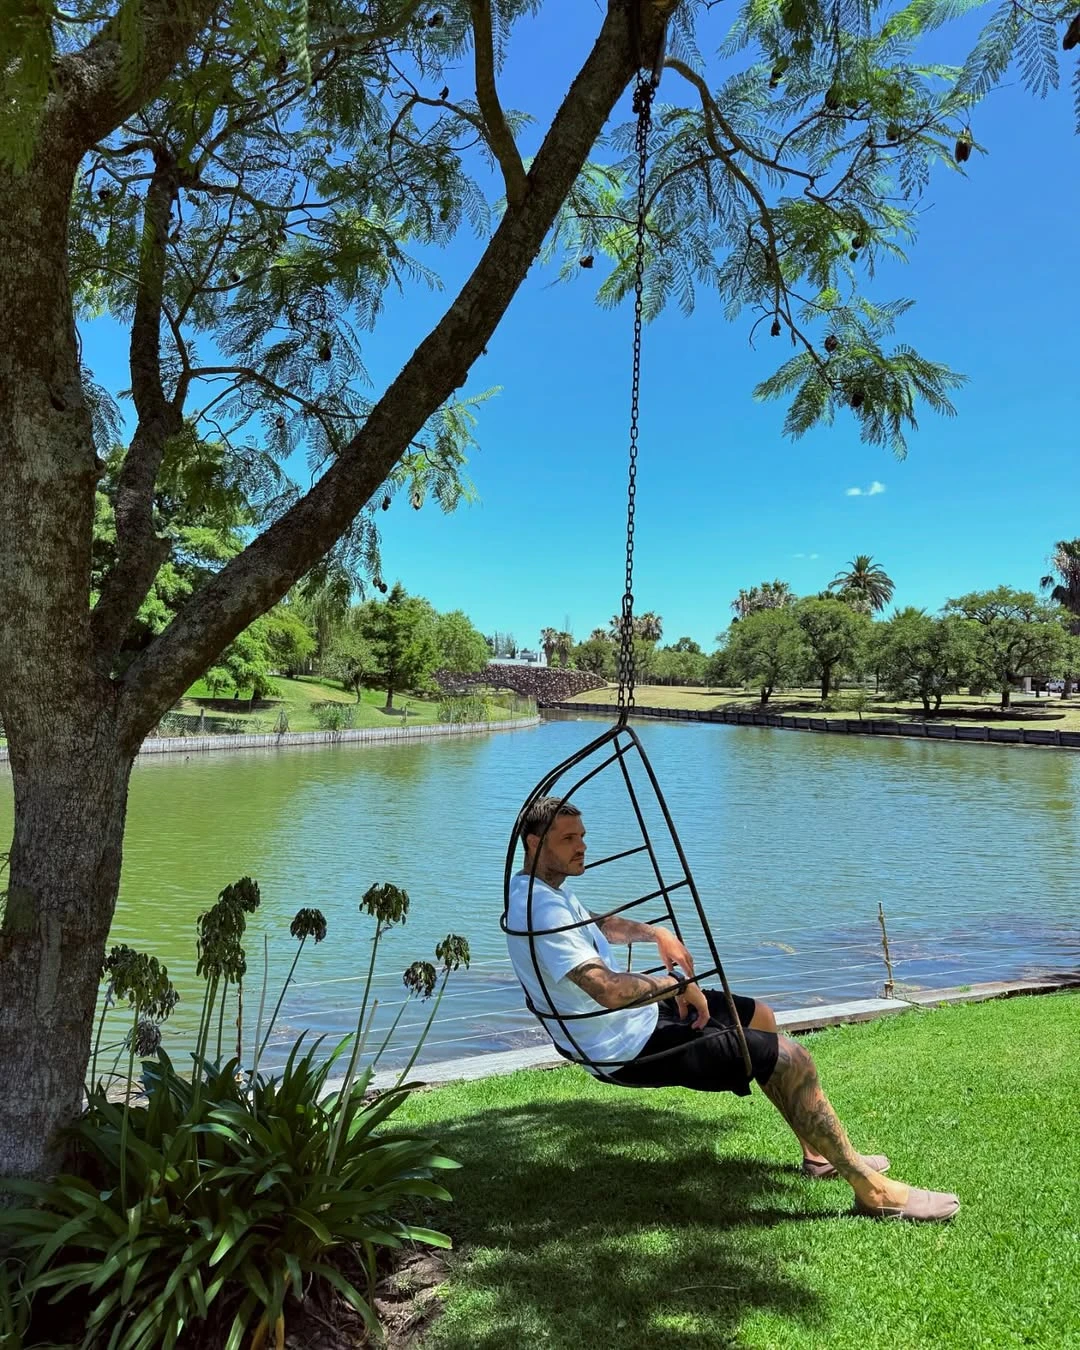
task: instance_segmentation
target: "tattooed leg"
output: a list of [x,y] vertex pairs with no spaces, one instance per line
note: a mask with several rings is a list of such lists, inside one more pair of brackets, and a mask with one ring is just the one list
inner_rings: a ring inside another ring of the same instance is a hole
[[[778,1031],[775,1015],[771,1007],[760,1001],[756,1001],[754,1014],[749,1024],[751,1028],[774,1033]],[[805,1160],[821,1163],[827,1161],[824,1157],[809,1145],[796,1131],[796,1135]]]
[[808,1145],[813,1154],[820,1155],[835,1166],[839,1174],[851,1186],[859,1200],[868,1205],[905,1204],[910,1187],[870,1170],[863,1159],[852,1147],[844,1129],[821,1087],[813,1060],[807,1051],[795,1041],[780,1034],[777,1066],[762,1089],[799,1138]]

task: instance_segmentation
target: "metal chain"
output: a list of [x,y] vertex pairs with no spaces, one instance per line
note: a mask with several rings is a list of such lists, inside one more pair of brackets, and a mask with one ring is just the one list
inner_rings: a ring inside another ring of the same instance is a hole
[[633,642],[633,577],[636,485],[639,431],[639,415],[646,236],[648,146],[652,103],[656,88],[656,75],[639,72],[634,94],[633,108],[637,116],[636,148],[638,157],[637,206],[634,267],[634,314],[627,517],[625,588],[620,615],[620,645],[618,667],[618,706],[623,720],[633,707],[636,675]]

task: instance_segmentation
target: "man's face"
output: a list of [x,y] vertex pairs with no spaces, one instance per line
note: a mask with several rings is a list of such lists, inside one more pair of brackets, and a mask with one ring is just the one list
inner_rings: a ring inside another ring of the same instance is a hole
[[[551,824],[541,845],[538,869],[569,876],[580,876],[585,869],[585,858],[586,850],[584,821],[580,816],[558,815]],[[534,848],[537,836],[529,836]]]

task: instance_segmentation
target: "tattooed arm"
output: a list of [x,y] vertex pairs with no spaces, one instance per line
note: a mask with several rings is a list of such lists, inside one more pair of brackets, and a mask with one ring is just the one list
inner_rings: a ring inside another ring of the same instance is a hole
[[586,962],[569,972],[568,978],[604,1008],[615,1009],[646,1005],[675,995],[681,1011],[685,1012],[685,1005],[689,1004],[695,1011],[694,1028],[699,1029],[707,1023],[709,1016],[708,1004],[696,983],[679,979],[673,976],[654,976],[642,973],[611,971],[600,959]]
[[616,945],[650,941],[655,943],[664,964],[672,974],[677,966],[690,976],[694,975],[694,964],[691,955],[679,938],[669,930],[663,927],[645,924],[626,919],[621,916],[614,915],[605,917],[594,916],[601,931],[608,942]]

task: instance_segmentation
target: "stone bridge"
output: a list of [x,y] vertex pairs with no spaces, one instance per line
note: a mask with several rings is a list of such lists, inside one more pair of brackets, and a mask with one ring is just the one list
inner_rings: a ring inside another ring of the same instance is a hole
[[478,686],[485,686],[509,689],[522,696],[535,698],[539,706],[563,702],[575,695],[607,686],[606,680],[591,673],[574,669],[554,667],[493,664],[474,674],[461,675],[443,671],[436,672],[435,679],[441,689],[448,693],[461,693]]

